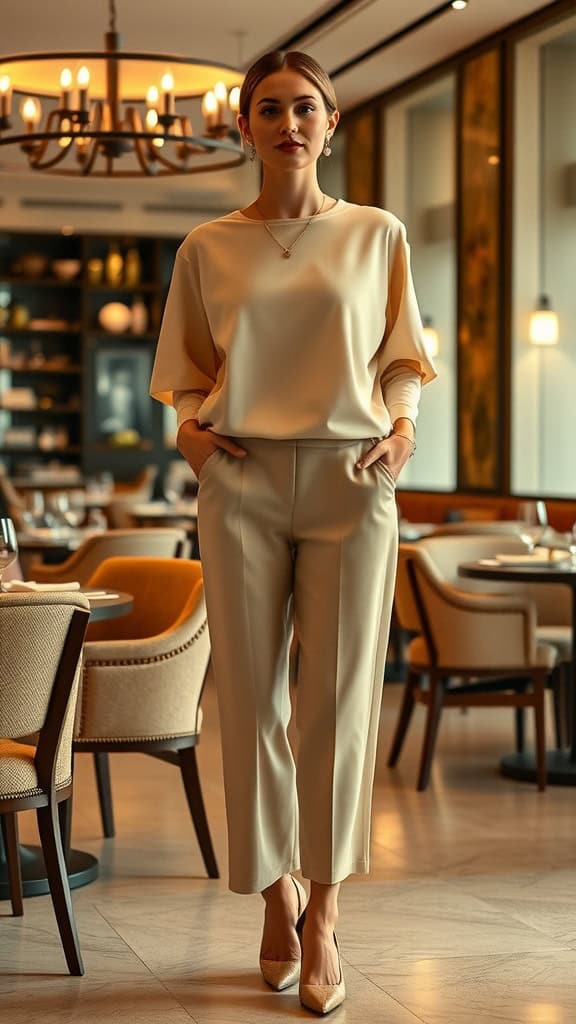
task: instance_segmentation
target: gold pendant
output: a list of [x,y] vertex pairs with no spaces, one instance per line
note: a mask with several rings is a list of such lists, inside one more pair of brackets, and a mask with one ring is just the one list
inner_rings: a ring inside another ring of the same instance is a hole
[[286,249],[284,249],[283,254],[282,254],[284,258],[290,258],[291,254],[290,250]]

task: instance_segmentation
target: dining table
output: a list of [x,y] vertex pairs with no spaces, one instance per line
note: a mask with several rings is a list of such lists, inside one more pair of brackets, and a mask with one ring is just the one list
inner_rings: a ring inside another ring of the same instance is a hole
[[[105,589],[97,590],[86,588],[81,591],[88,597],[90,605],[90,623],[127,615],[133,610],[133,594]],[[39,846],[19,844],[23,893],[25,897],[48,894],[49,890],[42,850]],[[67,839],[64,843],[67,868],[70,888],[74,889],[88,884],[97,878],[99,867],[97,857],[85,851],[71,848]],[[1,831],[0,832],[0,899],[8,899],[10,895],[7,866]]]
[[184,529],[191,546],[190,558],[199,559],[198,530],[197,522],[198,516],[198,500],[196,497],[172,502],[162,500],[138,503],[130,508],[130,515],[135,525],[140,527],[177,526]]
[[[508,560],[504,563],[495,558],[488,558],[461,564],[458,568],[459,575],[464,578],[512,584],[551,584],[569,587],[571,592],[571,618],[572,652],[569,668],[569,682],[572,698],[570,702],[572,716],[569,746],[562,750],[553,749],[546,751],[547,784],[576,786],[576,570],[576,566],[568,555],[565,561],[555,561],[550,558],[539,561],[528,558],[515,564]],[[524,781],[537,781],[536,760],[534,752],[525,751],[507,754],[501,759],[500,768],[504,776]]]

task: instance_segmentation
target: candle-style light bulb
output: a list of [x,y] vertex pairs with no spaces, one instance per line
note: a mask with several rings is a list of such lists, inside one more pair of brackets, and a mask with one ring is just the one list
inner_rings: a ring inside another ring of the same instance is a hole
[[166,72],[161,79],[161,87],[164,101],[163,106],[163,110],[164,114],[174,115],[175,111],[175,103],[173,91],[174,89],[174,75],[170,72]]
[[147,129],[150,131],[154,131],[158,123],[158,115],[157,111],[153,107],[147,111],[145,119]]
[[204,96],[202,102],[202,111],[205,121],[205,126],[207,130],[213,128],[217,123],[218,101],[213,91],[208,91]]
[[[58,140],[59,147],[65,149],[70,145],[72,141],[72,135],[66,136],[62,135]],[[72,126],[71,121],[67,118],[63,118],[60,123],[60,131],[64,132],[66,131],[70,132],[72,130]]]
[[90,73],[87,66],[83,65],[79,69],[77,73],[76,79],[79,90],[79,109],[84,112],[88,110],[88,88],[90,81]]
[[60,86],[61,90],[60,101],[60,108],[63,110],[71,110],[71,88],[73,79],[71,70],[69,68],[65,68],[61,71],[60,78]]
[[[152,140],[152,144],[159,149],[163,147],[165,142],[164,138],[156,138]],[[159,135],[164,135],[164,128],[158,124],[155,130]]]
[[239,113],[240,101],[240,87],[236,86],[230,90],[228,100],[229,106],[231,110],[235,113]]
[[159,98],[159,91],[156,85],[151,85],[147,91],[146,97],[146,101],[148,108],[156,108],[158,104]]
[[35,127],[40,121],[42,112],[40,103],[36,97],[28,97],[21,102],[20,112],[28,131],[33,131]]
[[217,101],[217,124],[224,124],[226,121],[227,108],[228,100],[228,93],[226,85],[221,80],[215,84],[213,91]]
[[9,76],[4,74],[5,75],[0,76],[0,116],[5,119],[9,118],[11,110],[11,80]]

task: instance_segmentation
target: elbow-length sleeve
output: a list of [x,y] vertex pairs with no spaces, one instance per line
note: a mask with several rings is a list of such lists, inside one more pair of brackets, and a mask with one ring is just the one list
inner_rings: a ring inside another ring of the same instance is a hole
[[398,220],[390,233],[388,260],[388,291],[386,313],[386,326],[379,361],[380,382],[384,399],[393,419],[403,415],[415,421],[421,386],[437,377],[436,370],[426,351],[423,336],[423,330],[410,268],[410,250],[404,225]]
[[196,256],[193,246],[188,246],[186,256],[180,249],[177,253],[160,331],[150,385],[150,394],[156,399],[177,409],[181,420],[185,408],[188,416],[197,412],[200,406],[215,386],[219,362],[202,297]]

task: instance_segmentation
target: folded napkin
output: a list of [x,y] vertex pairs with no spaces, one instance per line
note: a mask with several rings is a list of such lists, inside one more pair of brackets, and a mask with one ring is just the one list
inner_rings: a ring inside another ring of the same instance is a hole
[[80,591],[80,583],[75,581],[62,583],[40,583],[33,581],[11,580],[2,585],[5,592],[19,593],[32,592],[76,591]]

